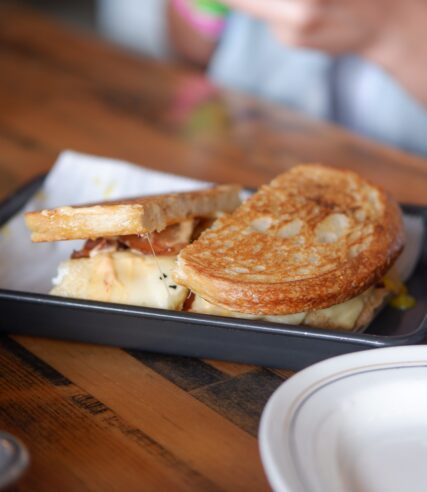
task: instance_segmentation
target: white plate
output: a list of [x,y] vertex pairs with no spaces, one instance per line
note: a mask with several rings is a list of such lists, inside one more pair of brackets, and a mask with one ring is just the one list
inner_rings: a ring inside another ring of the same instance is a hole
[[262,461],[272,488],[276,491],[297,492],[427,492],[427,346],[407,346],[370,350],[336,357],[314,365],[298,373],[280,386],[270,399],[263,413],[260,426],[260,447]]

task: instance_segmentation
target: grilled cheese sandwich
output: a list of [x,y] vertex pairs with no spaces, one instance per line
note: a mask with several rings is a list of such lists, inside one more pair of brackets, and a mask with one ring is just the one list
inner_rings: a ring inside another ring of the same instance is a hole
[[300,323],[311,326],[354,329],[360,326],[360,320],[368,323],[387,294],[380,282],[403,249],[404,233],[401,212],[396,202],[383,190],[350,171],[337,169],[317,164],[297,166],[277,177],[268,185],[264,186],[231,214],[220,219],[195,242],[179,252],[174,277],[177,283],[187,287],[211,305],[226,311],[264,319],[305,313]]
[[[87,240],[84,246],[61,264],[51,293],[55,295],[247,319],[258,319],[287,324],[351,330],[366,326],[389,293],[388,286],[380,281],[403,248],[403,228],[399,207],[386,193],[353,172],[313,164],[296,167],[276,178],[239,207],[238,186],[223,186],[198,192],[172,194],[77,207],[66,207],[27,214],[26,220],[34,241],[48,241],[81,238]],[[221,214],[211,226],[212,219]]]

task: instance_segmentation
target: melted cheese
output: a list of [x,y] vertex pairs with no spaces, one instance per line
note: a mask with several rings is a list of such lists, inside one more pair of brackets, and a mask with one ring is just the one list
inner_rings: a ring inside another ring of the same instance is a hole
[[355,326],[356,322],[363,310],[365,305],[364,293],[345,302],[320,310],[309,312],[305,320],[305,324],[312,326],[334,328],[338,328],[346,330],[351,330]]
[[287,315],[253,315],[231,311],[215,305],[196,295],[190,311],[204,314],[250,319],[259,319],[279,323],[296,325],[303,324],[320,327],[335,328],[350,330],[354,327],[365,305],[366,297],[370,295],[371,289],[348,301],[328,308],[307,313],[298,313]]
[[288,315],[255,315],[231,311],[210,303],[198,295],[195,295],[190,311],[204,314],[239,318],[252,319],[263,319],[274,322],[288,324],[299,325],[304,319],[307,313],[299,313]]
[[394,294],[394,297],[390,300],[389,304],[393,307],[401,310],[405,310],[410,309],[416,305],[416,300],[409,294],[406,286],[399,278],[395,269],[393,269],[382,279],[386,289]]
[[172,256],[146,256],[126,251],[117,251],[112,253],[100,253],[90,258],[72,259],[60,264],[57,277],[53,281],[55,286],[50,294],[61,296],[158,308],[180,310],[189,290],[176,284],[172,281],[172,271],[175,267],[176,257]]
[[[127,304],[166,309],[180,310],[188,293],[188,289],[173,283],[172,273],[176,265],[176,256],[153,256],[137,254],[127,251],[108,252],[104,251],[89,258],[73,259],[60,264],[57,277],[53,279],[54,287],[51,291],[52,295]],[[350,330],[355,326],[373,289],[369,289],[360,295],[343,303],[319,310],[306,313],[298,313],[287,315],[255,315],[231,311],[215,305],[196,295],[190,311],[204,314],[249,319],[261,319],[277,323],[297,325],[302,324],[312,326]]]
[[402,310],[407,310],[412,308],[416,305],[416,301],[415,298],[406,293],[402,293],[391,299],[389,304],[393,307]]

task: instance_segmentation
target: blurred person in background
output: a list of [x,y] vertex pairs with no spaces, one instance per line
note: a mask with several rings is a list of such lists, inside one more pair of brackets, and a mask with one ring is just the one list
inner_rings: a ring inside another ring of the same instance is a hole
[[427,2],[423,0],[224,0],[220,3],[209,0],[99,0],[101,17],[105,26],[125,43],[136,48],[143,46],[148,53],[157,56],[177,54],[189,62],[205,68],[211,79],[222,85],[246,91],[300,110],[312,116],[331,120],[357,132],[404,149],[427,155]]
[[168,0],[96,0],[97,24],[100,31],[107,37],[116,42],[134,50],[139,51],[154,57],[161,58],[169,56],[171,50],[168,33],[168,21],[166,13]]

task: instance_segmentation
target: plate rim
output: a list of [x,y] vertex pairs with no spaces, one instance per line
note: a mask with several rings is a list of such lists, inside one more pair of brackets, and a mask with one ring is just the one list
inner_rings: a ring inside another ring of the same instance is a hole
[[292,422],[293,410],[297,408],[302,399],[309,393],[308,389],[338,378],[344,374],[355,375],[367,368],[396,368],[405,363],[405,367],[418,364],[422,362],[425,367],[427,363],[427,345],[408,345],[393,347],[384,347],[336,356],[314,364],[300,371],[281,384],[270,397],[262,413],[259,428],[259,450],[262,464],[269,482],[275,492],[298,492],[304,490],[303,486],[295,470],[293,478],[300,482],[294,487],[295,483],[288,480],[278,458],[277,442],[277,435],[282,436],[286,428],[286,423]]

